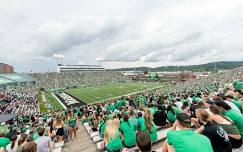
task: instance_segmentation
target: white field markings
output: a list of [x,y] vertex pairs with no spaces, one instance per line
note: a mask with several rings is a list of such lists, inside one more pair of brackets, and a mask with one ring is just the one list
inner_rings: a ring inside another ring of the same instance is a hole
[[42,100],[45,104],[46,102],[46,98],[44,94],[43,95],[43,91],[41,97],[42,95]]
[[51,93],[61,105],[66,111],[67,107],[58,99],[60,98],[57,98],[55,94],[53,92]]
[[[140,93],[150,90],[153,90],[158,89],[163,87],[165,86],[157,86],[159,87],[149,88],[148,88],[144,90],[131,93],[127,94],[114,97],[102,100],[102,101],[106,101],[119,98],[124,96],[128,96]],[[97,102],[92,102],[94,103],[89,103],[89,105],[96,103]],[[87,101],[86,103],[88,104]]]

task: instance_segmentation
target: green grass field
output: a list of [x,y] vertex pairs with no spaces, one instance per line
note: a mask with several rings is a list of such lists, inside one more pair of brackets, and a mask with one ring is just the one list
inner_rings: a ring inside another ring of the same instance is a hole
[[[39,91],[38,94],[38,98],[40,107],[40,111],[42,112],[46,112],[48,108],[47,107],[48,103],[49,104],[51,105],[51,109],[49,110],[53,111],[62,110],[64,109],[62,106],[57,100],[51,93],[52,92],[47,91],[49,92]],[[42,93],[43,94],[46,101],[46,103],[42,97]]]
[[98,101],[106,100],[110,99],[115,98],[129,94],[136,94],[136,92],[138,92],[143,91],[147,89],[151,89],[161,87],[169,87],[160,83],[142,82],[125,82],[127,83],[122,83],[105,85],[101,86],[93,87],[87,87],[85,88],[81,87],[73,88],[65,91],[72,95],[87,103],[92,103]]

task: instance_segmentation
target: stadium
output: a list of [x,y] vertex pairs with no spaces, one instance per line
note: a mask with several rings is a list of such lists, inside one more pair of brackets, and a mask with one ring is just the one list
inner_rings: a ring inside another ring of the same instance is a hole
[[243,152],[243,38],[243,0],[176,0],[172,1],[166,0],[59,0],[1,0],[0,5],[0,131],[0,152]]
[[[161,145],[165,143],[168,131],[173,127],[178,113],[186,112],[192,116],[193,120],[199,118],[194,109],[206,108],[211,105],[222,106],[218,103],[224,102],[219,99],[224,95],[228,103],[239,116],[236,121],[232,119],[236,124],[235,129],[239,128],[239,134],[241,134],[242,128],[242,112],[243,68],[240,67],[235,69],[217,74],[211,74],[206,77],[201,77],[184,80],[178,81],[174,84],[174,77],[169,81],[164,79],[155,72],[142,76],[146,79],[135,80],[123,72],[115,71],[76,71],[62,72],[42,73],[20,74],[16,73],[12,74],[1,74],[0,79],[1,93],[0,91],[1,103],[1,130],[8,132],[6,127],[10,128],[10,133],[16,132],[29,134],[34,141],[38,133],[39,126],[46,126],[49,130],[49,136],[53,138],[51,150],[56,152],[61,151],[67,151],[71,148],[75,151],[104,151],[103,140],[107,135],[103,124],[110,125],[111,121],[119,122],[120,130],[124,129],[124,123],[133,126],[134,131],[129,131],[129,134],[134,134],[142,129],[139,124],[142,117],[145,121],[145,131],[147,115],[151,115],[151,120],[155,130],[150,135],[153,150],[162,151]],[[57,121],[62,116],[62,121],[63,134],[59,135],[50,133],[50,122]],[[130,151],[137,151],[139,147],[135,145],[130,146],[122,145],[123,149]],[[74,131],[69,129],[70,123],[75,123],[78,127]],[[232,151],[239,151],[240,146],[236,144]],[[85,143],[83,146],[73,144],[78,142]],[[125,132],[122,131],[124,138],[128,138]],[[75,122],[70,122],[70,117],[74,118]],[[126,116],[129,116],[130,121],[126,122]],[[14,125],[17,130],[11,130]],[[144,114],[144,118],[139,115]],[[73,132],[75,137],[71,137]],[[135,118],[136,123],[132,121]],[[75,114],[70,116],[69,113]]]

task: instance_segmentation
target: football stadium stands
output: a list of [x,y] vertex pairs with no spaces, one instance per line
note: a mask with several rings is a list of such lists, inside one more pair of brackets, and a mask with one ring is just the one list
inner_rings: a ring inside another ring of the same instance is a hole
[[[0,81],[9,82],[20,82],[20,85],[6,85],[0,89],[0,102],[1,106],[0,111],[1,114],[10,114],[17,113],[18,117],[0,124],[0,147],[3,151],[17,149],[24,149],[30,147],[34,144],[41,145],[44,138],[51,146],[46,148],[48,151],[65,152],[70,150],[74,152],[79,151],[76,147],[88,146],[81,143],[74,145],[76,139],[81,137],[77,135],[84,128],[89,137],[81,140],[92,140],[91,144],[97,148],[97,151],[141,151],[144,147],[158,151],[166,151],[172,147],[177,151],[184,149],[190,149],[190,151],[242,151],[243,125],[243,90],[239,84],[243,81],[239,79],[243,76],[243,67],[233,70],[203,78],[192,80],[177,84],[173,87],[173,91],[167,94],[160,92],[144,92],[135,96],[130,96],[106,102],[97,102],[93,104],[78,106],[62,110],[46,112],[39,112],[37,97],[37,88],[46,88],[51,89],[75,86],[93,86],[111,83],[115,83],[126,80],[120,73],[114,72],[103,72],[91,73],[87,72],[67,73],[55,74],[57,73],[33,74],[31,75],[37,83],[26,84],[22,84],[29,77],[0,76]],[[58,93],[66,105],[76,102],[71,97],[64,93]],[[19,136],[19,145],[16,141],[16,136]],[[139,134],[144,134],[143,138],[139,137]],[[159,143],[160,147],[155,146]]]
[[36,81],[38,88],[54,89],[58,88],[62,88],[78,86],[95,86],[113,83],[115,83],[127,80],[128,79],[119,72],[108,71],[90,72],[86,71],[84,72],[68,72],[58,73],[54,72],[50,73],[35,73],[30,75],[36,80]]

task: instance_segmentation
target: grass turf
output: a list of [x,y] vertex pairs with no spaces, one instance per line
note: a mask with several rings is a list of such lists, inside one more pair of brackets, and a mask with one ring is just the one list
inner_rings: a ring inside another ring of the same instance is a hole
[[[49,105],[51,105],[51,109],[49,110],[54,111],[63,110],[64,108],[62,106],[53,95],[52,95],[50,91],[46,92],[42,91],[39,91],[38,94],[38,99],[40,107],[40,112],[46,112],[48,108],[46,107]],[[45,96],[46,101],[45,103],[43,97],[42,99],[42,94]]]
[[127,83],[122,83],[105,85],[101,86],[93,87],[79,87],[66,90],[66,92],[67,92],[72,95],[87,103],[93,103],[93,102],[105,100],[118,97],[121,96],[138,92],[148,89],[150,89],[165,86],[160,83],[142,82],[125,82]]

